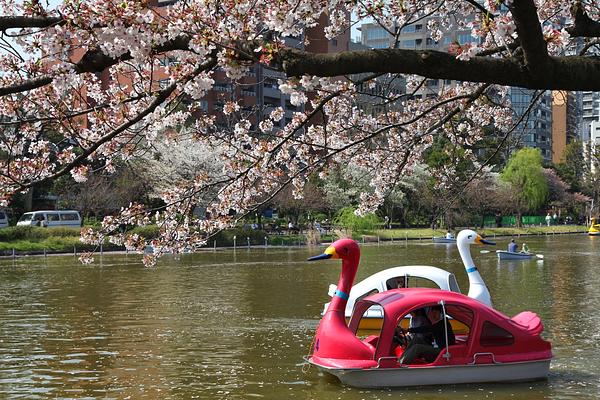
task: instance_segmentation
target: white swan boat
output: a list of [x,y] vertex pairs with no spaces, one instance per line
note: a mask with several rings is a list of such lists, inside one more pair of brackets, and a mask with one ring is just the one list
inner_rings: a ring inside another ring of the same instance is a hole
[[[396,288],[419,287],[428,287],[461,293],[458,283],[454,274],[437,267],[422,265],[409,265],[389,268],[376,273],[355,284],[351,289],[345,311],[345,316],[348,322],[356,302],[369,295]],[[483,239],[477,240],[478,235],[473,230],[463,230],[457,236],[457,246],[469,279],[469,296],[491,307],[492,303],[489,291],[473,262],[469,249],[470,243],[487,244],[496,244]],[[360,322],[359,329],[364,330],[373,330],[381,328],[383,315],[382,307],[374,306],[367,310]],[[328,293],[330,297],[334,296],[337,289],[336,285],[330,284]],[[324,305],[322,316],[326,313],[330,303]],[[459,326],[454,327],[460,331]]]

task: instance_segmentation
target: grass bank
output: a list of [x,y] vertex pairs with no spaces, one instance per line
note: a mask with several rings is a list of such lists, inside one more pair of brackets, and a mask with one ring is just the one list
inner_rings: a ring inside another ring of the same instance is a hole
[[[488,228],[481,229],[479,228],[472,228],[480,234],[486,236],[509,236],[532,235],[560,234],[575,233],[583,233],[587,232],[588,228],[580,225],[557,225],[553,226],[535,226],[518,228],[514,227]],[[378,236],[382,240],[401,240],[430,239],[435,236],[444,236],[447,230],[422,228],[408,228],[406,229],[387,229],[374,231],[372,235]],[[453,231],[454,235],[462,228]],[[359,239],[362,237],[353,237]]]
[[[80,242],[80,228],[71,228],[10,227],[0,230],[0,255],[10,256],[14,252],[20,254],[61,253],[69,253],[94,250],[93,248]],[[275,246],[292,246],[305,245],[309,243],[325,243],[333,241],[338,237],[333,233],[315,236],[314,232],[306,234],[269,234],[261,230],[238,229],[231,229],[220,233],[208,240],[206,247],[210,248],[214,247]],[[424,228],[409,228],[405,229],[390,229],[378,230],[364,234],[359,233],[351,234],[354,239],[364,242],[402,240],[430,240],[433,236],[444,236],[447,231],[439,229],[435,230]],[[489,237],[504,236],[537,235],[575,233],[582,233],[587,232],[587,227],[572,225],[559,225],[550,227],[544,226],[517,228],[513,227],[476,229],[479,233]],[[132,229],[131,233],[136,233],[147,239],[152,239],[160,233],[155,225]],[[105,243],[103,247],[105,251],[124,250],[124,248]]]

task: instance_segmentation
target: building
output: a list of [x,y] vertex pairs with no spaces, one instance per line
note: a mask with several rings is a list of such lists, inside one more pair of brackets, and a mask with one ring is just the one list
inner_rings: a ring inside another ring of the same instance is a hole
[[522,118],[515,129],[513,135],[517,140],[517,147],[530,147],[540,149],[542,157],[546,163],[552,162],[552,96],[550,92],[544,92],[534,105],[526,116],[525,114],[530,107],[536,93],[534,90],[512,87],[510,89],[510,98],[514,115],[513,121],[517,122]]
[[591,123],[600,121],[600,92],[584,91],[586,92],[582,92],[582,140],[587,141],[591,139],[591,134],[592,130]]
[[577,139],[579,135],[579,119],[580,115],[579,111],[577,93],[566,91],[552,91],[552,162],[556,164],[561,162],[566,145]]
[[[232,82],[222,70],[218,70],[212,75],[215,82],[214,86],[200,102],[200,108],[205,114],[222,116],[221,111],[227,101],[236,101],[240,106],[242,112],[248,115],[248,119],[254,124],[270,114],[273,109],[280,107],[284,110],[284,116],[279,123],[281,128],[291,121],[294,113],[304,111],[304,106],[296,106],[291,104],[289,95],[281,93],[278,81],[285,79],[285,74],[263,67],[260,63],[251,67],[250,73],[237,82]],[[315,27],[307,29],[301,37],[288,37],[284,39],[288,46],[316,53],[332,53],[349,50],[350,36],[349,31],[331,40],[326,39],[324,31],[328,18],[323,14]],[[151,0],[149,5],[159,7],[172,5],[179,0]],[[216,121],[224,123],[224,118]]]
[[[373,23],[362,24],[359,29],[361,33],[361,43],[372,48],[388,48],[393,47],[402,49],[447,51],[452,44],[476,43],[478,39],[472,36],[470,30],[456,26],[449,29],[439,41],[433,41],[427,29],[427,18],[416,23],[404,27],[397,40],[387,31],[377,24]],[[529,114],[518,125],[513,132],[514,139],[510,143],[515,143],[517,147],[522,146],[539,148],[546,163],[552,162],[553,151],[552,146],[552,97],[550,93],[544,93],[539,101],[534,105]],[[534,91],[520,88],[510,88],[510,97],[514,113],[514,122],[519,121],[528,108],[535,95]],[[425,87],[417,93],[417,96],[426,97],[435,97],[442,86],[455,84],[452,80],[430,79],[425,82]]]

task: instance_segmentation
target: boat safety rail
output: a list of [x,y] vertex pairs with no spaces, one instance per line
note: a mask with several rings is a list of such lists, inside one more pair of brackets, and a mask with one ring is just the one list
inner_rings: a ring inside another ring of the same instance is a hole
[[480,353],[475,353],[473,356],[473,361],[468,364],[473,365],[475,365],[477,360],[477,357],[481,357],[486,356],[491,357],[493,363],[496,364],[501,364],[501,362],[495,360],[495,356],[493,353],[489,352],[484,352]]

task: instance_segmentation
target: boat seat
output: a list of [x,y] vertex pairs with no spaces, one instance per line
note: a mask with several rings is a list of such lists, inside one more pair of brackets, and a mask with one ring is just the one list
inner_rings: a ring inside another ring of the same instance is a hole
[[362,340],[362,342],[370,348],[373,352],[374,353],[376,349],[379,340],[379,336],[375,335],[369,335],[369,336]]
[[529,332],[533,334],[538,334],[542,332],[544,328],[540,318],[537,314],[530,311],[525,311],[518,314],[510,319],[522,327],[523,327]]

